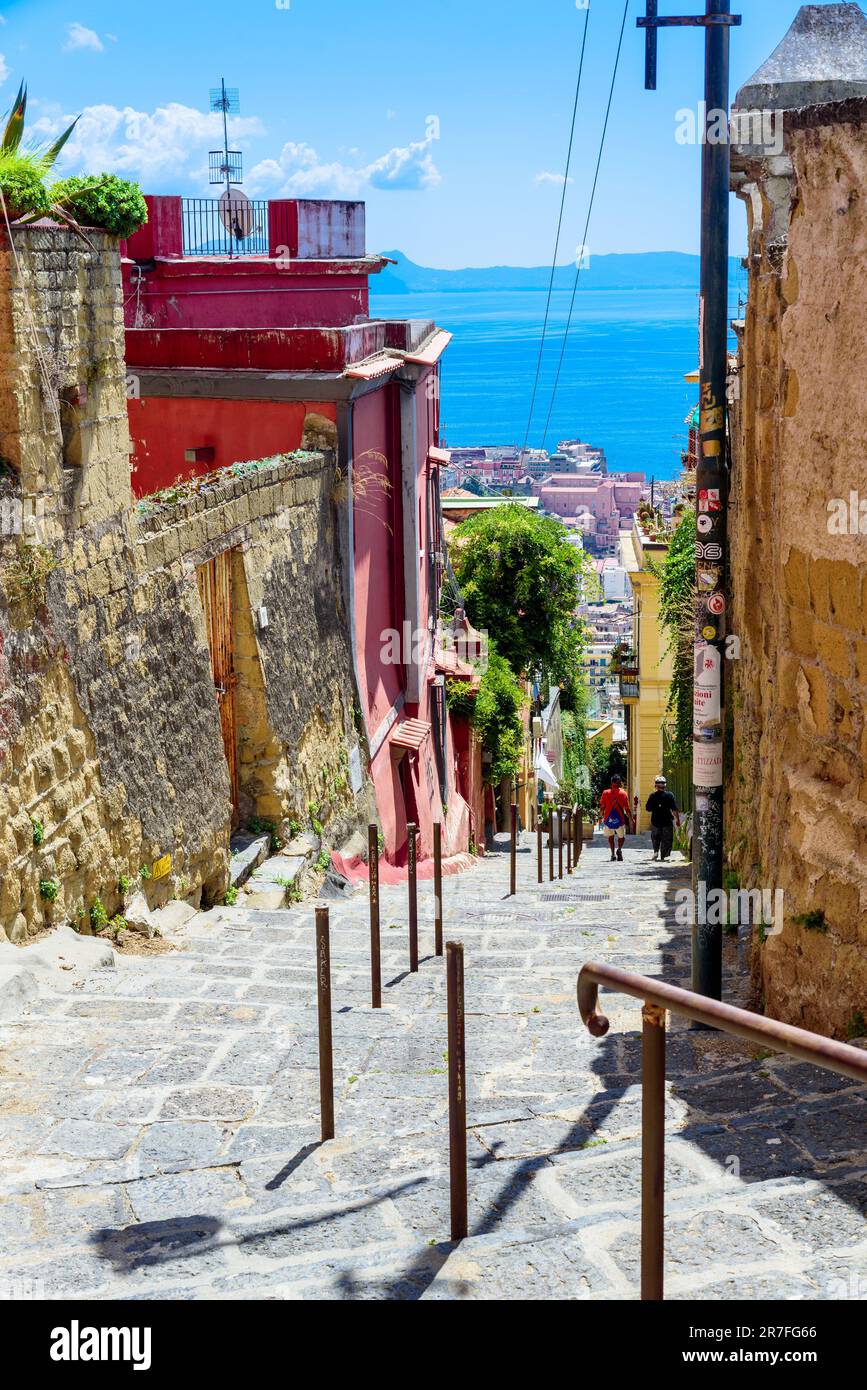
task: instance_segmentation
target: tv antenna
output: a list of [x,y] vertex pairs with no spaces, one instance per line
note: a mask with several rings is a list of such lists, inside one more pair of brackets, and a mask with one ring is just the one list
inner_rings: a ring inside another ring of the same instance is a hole
[[209,92],[209,105],[212,112],[222,112],[224,137],[223,150],[209,151],[209,180],[211,184],[224,184],[224,191],[220,199],[220,218],[230,237],[229,254],[232,255],[233,238],[240,240],[249,233],[248,200],[239,187],[243,179],[242,155],[240,151],[230,150],[228,144],[227,116],[241,114],[238,88],[226,87],[225,79],[221,78],[220,88],[211,88]]

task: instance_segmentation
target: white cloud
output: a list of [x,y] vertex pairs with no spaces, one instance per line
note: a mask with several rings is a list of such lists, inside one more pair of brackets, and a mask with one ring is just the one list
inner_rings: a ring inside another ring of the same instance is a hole
[[63,46],[65,51],[90,50],[97,52],[102,52],[104,47],[96,32],[84,26],[78,22],[74,22],[67,25],[67,39]]
[[8,76],[10,71],[4,55],[0,52],[0,83],[4,82]]
[[[558,173],[544,171],[536,174],[534,181],[538,184],[555,184],[562,187],[564,183],[564,176]],[[575,181],[570,177],[565,181],[571,184]]]
[[[83,110],[74,132],[61,153],[59,164],[66,169],[84,172],[115,172],[141,181],[176,176],[179,182],[188,179],[190,162],[201,163],[206,150],[222,146],[222,118],[219,113],[203,112],[175,102],[148,112],[140,112],[131,107],[119,108],[109,105],[90,106]],[[230,138],[253,137],[264,133],[259,118],[238,118],[229,119]],[[33,127],[34,134],[43,137],[56,136],[73,117],[59,114],[37,120]]]
[[357,197],[368,187],[384,190],[420,190],[438,185],[442,179],[432,156],[433,138],[394,148],[370,163],[322,162],[314,148],[306,144],[287,143],[276,160],[267,158],[254,166],[246,182],[250,193],[289,197],[320,196]]

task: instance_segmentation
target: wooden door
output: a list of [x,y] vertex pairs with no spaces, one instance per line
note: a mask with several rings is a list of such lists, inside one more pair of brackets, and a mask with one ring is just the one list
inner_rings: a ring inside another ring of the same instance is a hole
[[233,829],[238,823],[238,770],[236,736],[233,602],[232,566],[234,553],[229,549],[197,568],[198,584],[205,618],[214,686],[221,725],[224,748],[230,778],[233,812]]

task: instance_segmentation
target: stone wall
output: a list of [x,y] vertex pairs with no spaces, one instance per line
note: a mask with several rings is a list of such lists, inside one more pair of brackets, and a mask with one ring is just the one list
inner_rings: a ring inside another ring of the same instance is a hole
[[[358,742],[330,455],[305,452],[212,480],[193,495],[173,494],[136,507],[131,494],[119,263],[115,242],[91,232],[92,250],[64,229],[14,229],[14,246],[0,243],[0,473],[16,510],[5,509],[0,549],[0,930],[17,941],[53,921],[72,919],[86,931],[97,898],[111,914],[122,906],[124,880],[143,884],[153,906],[175,896],[213,901],[225,891],[233,807],[196,568],[221,551],[231,550],[241,818],[325,823],[326,842],[338,843],[369,818],[368,784],[356,796],[348,775],[348,750]],[[253,613],[264,606],[269,620],[261,630]],[[157,878],[153,868],[168,857],[169,870]]]
[[[867,102],[785,112],[786,153],[762,162],[734,157],[735,184],[747,207],[749,226],[749,294],[735,386],[731,535],[732,631],[743,639],[741,659],[732,663],[731,736],[734,764],[729,796],[728,853],[743,886],[781,888],[785,891],[785,929],[758,942],[754,955],[756,979],[768,1014],[838,1037],[860,1033],[867,1015],[867,730],[864,705],[867,653],[867,255]],[[862,530],[835,527],[835,499],[845,500],[847,516],[852,492],[864,499]]]

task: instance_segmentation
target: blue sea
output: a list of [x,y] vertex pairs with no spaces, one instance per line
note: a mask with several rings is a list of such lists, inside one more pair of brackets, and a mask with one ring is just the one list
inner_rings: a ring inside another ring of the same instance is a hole
[[[558,391],[545,444],[552,451],[560,439],[579,438],[605,450],[611,470],[643,470],[649,476],[672,479],[680,470],[680,452],[686,445],[685,417],[697,400],[697,385],[685,382],[684,375],[698,367],[698,295],[693,289],[579,289]],[[547,293],[533,290],[370,294],[373,317],[430,318],[455,335],[442,361],[442,419],[448,445],[522,445],[526,429]],[[546,415],[569,306],[570,291],[554,292],[530,444],[541,448]],[[729,318],[738,317],[738,285],[733,285]]]

